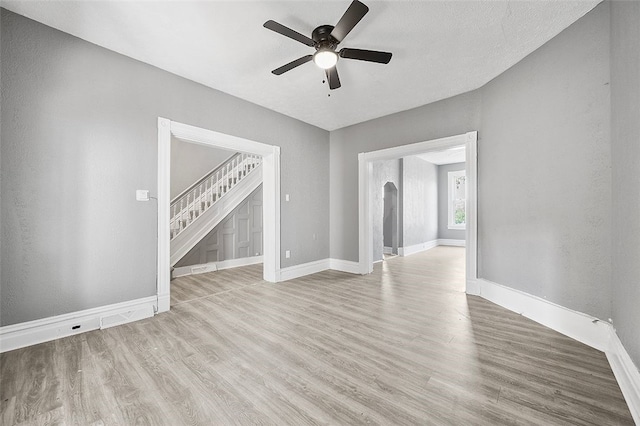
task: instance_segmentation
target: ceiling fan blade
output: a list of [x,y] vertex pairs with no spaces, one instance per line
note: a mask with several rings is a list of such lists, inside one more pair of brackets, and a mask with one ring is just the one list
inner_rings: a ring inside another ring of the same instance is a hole
[[333,67],[325,70],[327,79],[329,86],[330,89],[333,90],[341,87],[341,85],[336,66],[333,66]]
[[342,58],[359,60],[380,63],[386,64],[390,62],[393,53],[386,52],[366,50],[358,49],[344,48],[340,50],[339,55]]
[[306,55],[289,63],[282,66],[278,68],[273,70],[272,73],[276,75],[280,75],[292,69],[312,60],[313,56],[314,55]]
[[272,20],[269,20],[263,24],[264,27],[285,36],[309,46],[313,47],[316,44],[314,40],[287,27]]
[[341,42],[363,17],[369,10],[369,8],[358,0],[354,0],[331,32],[331,36],[339,42]]

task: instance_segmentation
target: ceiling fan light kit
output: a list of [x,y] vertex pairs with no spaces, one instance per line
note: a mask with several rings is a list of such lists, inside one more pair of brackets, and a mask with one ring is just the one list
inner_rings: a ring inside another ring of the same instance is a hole
[[327,81],[331,90],[341,87],[336,67],[339,58],[352,59],[385,64],[389,63],[392,54],[388,52],[372,51],[368,50],[344,48],[336,53],[336,49],[338,45],[364,16],[370,9],[358,0],[354,0],[335,26],[327,25],[322,25],[314,29],[310,38],[272,20],[265,22],[264,27],[285,36],[316,49],[316,53],[301,57],[272,71],[274,75],[279,75],[312,60],[319,67],[325,70]]
[[318,50],[313,56],[313,60],[315,64],[319,67],[323,69],[328,69],[336,65],[338,59],[338,55],[334,51],[328,50]]

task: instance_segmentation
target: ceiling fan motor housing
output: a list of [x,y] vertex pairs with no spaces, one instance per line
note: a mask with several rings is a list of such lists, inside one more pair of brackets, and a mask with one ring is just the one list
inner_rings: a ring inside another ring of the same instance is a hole
[[314,29],[310,38],[277,22],[270,20],[266,21],[263,26],[268,29],[290,38],[307,46],[315,48],[316,52],[312,55],[308,54],[271,71],[276,75],[280,75],[308,62],[313,60],[317,66],[324,70],[331,90],[341,87],[336,65],[339,58],[358,60],[386,64],[390,61],[392,54],[388,52],[375,51],[360,49],[342,48],[339,52],[335,52],[337,47],[360,21],[370,9],[358,0],[353,0],[336,25],[321,25]]
[[329,25],[323,25],[314,29],[312,33],[312,39],[316,42],[315,49],[318,50],[334,50],[340,42],[330,35],[335,26]]

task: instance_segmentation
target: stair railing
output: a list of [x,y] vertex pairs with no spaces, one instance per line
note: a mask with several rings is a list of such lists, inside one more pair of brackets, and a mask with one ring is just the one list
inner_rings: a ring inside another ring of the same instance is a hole
[[173,239],[192,223],[261,163],[262,158],[257,155],[238,152],[188,188],[171,201],[170,208],[170,238]]

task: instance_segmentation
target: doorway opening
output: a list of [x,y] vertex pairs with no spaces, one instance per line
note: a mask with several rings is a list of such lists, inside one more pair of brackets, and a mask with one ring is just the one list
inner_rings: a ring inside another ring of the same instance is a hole
[[358,160],[359,164],[359,263],[360,273],[367,274],[373,272],[374,254],[373,232],[372,203],[371,186],[374,181],[374,162],[396,159],[432,152],[448,150],[459,147],[465,147],[466,203],[466,224],[464,232],[465,237],[466,271],[466,292],[470,294],[478,294],[477,287],[477,131],[459,135],[359,154]]
[[383,257],[386,258],[390,255],[393,256],[398,254],[398,222],[399,218],[398,211],[398,190],[393,182],[386,182],[383,188],[383,222],[382,226],[383,246]]
[[262,143],[180,123],[163,118],[158,118],[158,222],[157,285],[158,312],[168,311],[170,307],[170,181],[171,139],[176,138],[182,141],[260,156],[262,160],[263,194],[262,208],[263,230],[263,279],[273,283],[279,280],[280,268],[280,148]]
[[179,277],[219,271],[225,269],[262,263],[263,242],[262,235],[262,185],[261,158],[253,154],[242,153],[211,146],[186,142],[173,137],[171,141],[171,168],[170,172],[171,204],[171,280]]

